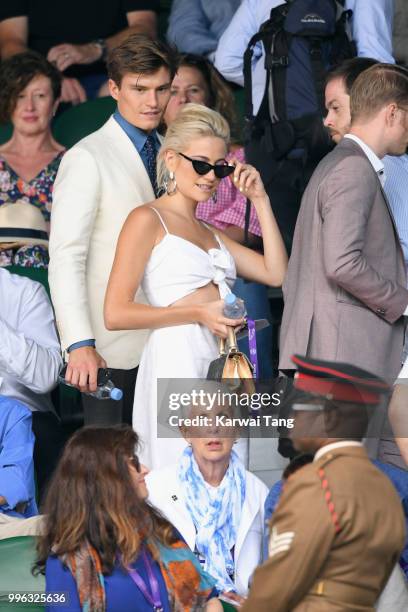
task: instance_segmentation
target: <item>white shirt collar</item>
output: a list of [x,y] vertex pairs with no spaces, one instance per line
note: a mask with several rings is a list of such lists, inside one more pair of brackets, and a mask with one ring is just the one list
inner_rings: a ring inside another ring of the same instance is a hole
[[322,447],[316,452],[314,458],[314,462],[321,458],[325,454],[333,450],[345,447],[361,447],[364,445],[360,442],[343,440],[338,442],[330,443]]
[[372,166],[378,176],[382,186],[384,187],[386,179],[386,177],[384,169],[384,165],[382,161],[373,151],[366,143],[357,136],[353,134],[346,134],[344,137],[352,140],[358,144],[366,155]]

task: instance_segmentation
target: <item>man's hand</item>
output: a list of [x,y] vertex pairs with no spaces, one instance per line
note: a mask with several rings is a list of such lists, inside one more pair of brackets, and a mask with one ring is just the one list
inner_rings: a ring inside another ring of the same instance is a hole
[[95,348],[87,346],[71,350],[69,354],[69,359],[65,376],[65,380],[69,383],[77,387],[82,393],[93,392],[97,390],[97,379],[98,369],[107,367],[105,360],[99,355]]
[[63,78],[62,83],[61,101],[64,102],[71,103],[74,105],[87,101],[87,97],[84,89],[77,79],[73,78]]
[[92,64],[101,58],[102,52],[101,46],[91,43],[80,45],[66,44],[56,45],[50,49],[47,56],[48,61],[52,63],[62,72],[72,65],[77,64]]

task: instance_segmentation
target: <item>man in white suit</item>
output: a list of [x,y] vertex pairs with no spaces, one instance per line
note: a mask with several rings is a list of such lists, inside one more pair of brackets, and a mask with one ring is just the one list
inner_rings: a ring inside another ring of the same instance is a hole
[[[175,71],[174,56],[164,44],[140,35],[133,35],[112,51],[108,62],[109,86],[112,97],[117,100],[117,110],[102,128],[82,140],[64,155],[55,183],[51,226],[49,280],[62,348],[69,355],[65,379],[83,392],[95,391],[98,368],[110,367],[114,384],[123,389],[122,419],[131,423],[134,389],[138,365],[147,332],[143,330],[107,331],[103,320],[103,306],[105,291],[114,257],[117,238],[127,215],[135,207],[155,199],[155,159],[160,143],[156,130],[169,99],[171,82]],[[85,415],[106,413],[107,423],[119,420],[118,402],[109,400],[102,402],[84,395]],[[134,299],[143,299],[140,291]]]

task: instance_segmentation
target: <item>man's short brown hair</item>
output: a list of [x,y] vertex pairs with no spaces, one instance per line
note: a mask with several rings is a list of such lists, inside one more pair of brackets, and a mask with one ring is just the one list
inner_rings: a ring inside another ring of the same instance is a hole
[[177,66],[177,58],[176,53],[171,47],[160,41],[154,41],[145,35],[137,34],[133,34],[112,50],[109,55],[107,63],[108,75],[119,87],[125,74],[129,73],[138,74],[151,74],[156,72],[162,67],[168,68],[171,80],[172,80],[175,74]]
[[408,108],[408,71],[402,67],[391,64],[383,64],[379,63],[364,71],[357,78],[352,87],[350,94],[350,107],[352,122],[353,123],[363,118],[370,118],[376,115],[381,109],[389,104],[394,103],[398,106]]
[[326,79],[326,85],[335,79],[340,78],[344,83],[345,89],[347,94],[350,95],[351,88],[356,80],[362,72],[379,63],[378,60],[366,57],[356,57],[354,58],[346,59],[339,65],[328,72]]

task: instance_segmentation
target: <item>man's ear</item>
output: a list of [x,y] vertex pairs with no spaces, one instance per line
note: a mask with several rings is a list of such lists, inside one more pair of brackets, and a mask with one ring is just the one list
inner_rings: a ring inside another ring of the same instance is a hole
[[385,116],[387,125],[391,126],[395,125],[395,123],[398,119],[399,113],[400,115],[400,110],[396,103],[394,102],[389,104],[388,104],[385,109]]
[[110,95],[116,100],[118,100],[120,87],[113,79],[109,79],[108,82],[108,86]]
[[[336,409],[330,407],[326,407],[324,411],[324,420],[326,432],[328,437],[330,437],[330,433],[334,432],[335,433],[338,428],[339,420],[339,415]],[[332,436],[335,437],[337,436]]]

